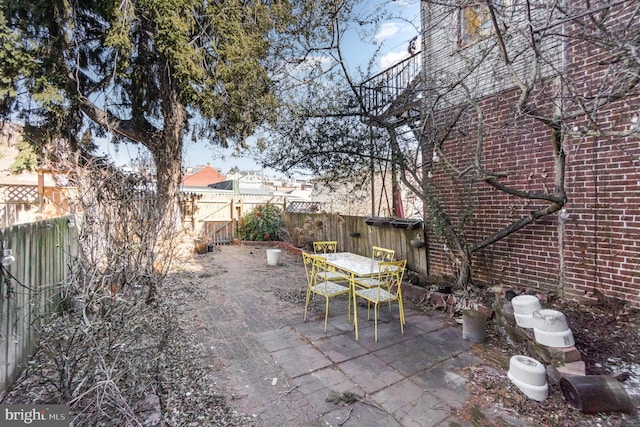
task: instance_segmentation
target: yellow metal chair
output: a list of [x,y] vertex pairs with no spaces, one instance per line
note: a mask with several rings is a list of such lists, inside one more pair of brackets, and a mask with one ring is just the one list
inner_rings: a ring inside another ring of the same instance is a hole
[[379,261],[388,262],[394,261],[395,257],[395,251],[391,249],[388,249],[376,246],[372,246],[372,258]]
[[[390,291],[387,281],[387,277],[384,277],[381,270],[379,270],[377,275],[372,277],[363,277],[359,278],[357,277],[353,279],[355,286],[359,288],[373,288],[377,287],[381,285],[386,286],[388,291]],[[391,258],[391,261],[380,261],[380,263],[385,262],[392,262],[394,255],[394,251],[383,248],[374,247],[374,259],[376,259],[376,252],[380,259]],[[370,309],[371,304],[369,301],[368,308]],[[391,309],[391,305],[389,302],[389,310]]]
[[305,269],[306,276],[307,282],[307,292],[310,287],[312,287],[315,280],[316,268],[315,261],[316,257],[308,253],[304,252],[302,254],[303,262]]
[[[379,314],[380,304],[398,301],[401,331],[404,335],[404,328],[405,320],[402,296],[402,281],[406,265],[406,260],[401,261],[379,262],[379,269],[380,272],[379,277],[380,281],[378,286],[371,288],[355,290],[355,296],[364,299],[374,306],[374,328],[375,340],[377,343],[378,330],[377,326]],[[354,317],[357,317],[357,307],[354,307]]]
[[314,280],[315,270],[315,259],[316,258],[305,252],[303,252],[302,255],[307,281],[307,289],[311,286]]
[[[314,241],[313,244],[315,254],[337,253],[337,241]],[[349,276],[345,274],[339,272],[334,269],[328,269],[325,276],[326,280],[338,282],[349,282]]]
[[[322,258],[303,252],[302,256],[305,266],[311,267],[310,281],[307,289],[304,314],[304,319],[306,322],[307,313],[307,309],[312,295],[319,295],[325,298],[325,312],[324,331],[326,334],[329,310],[329,299],[341,295],[350,293],[350,288],[326,279],[327,268],[326,261]],[[348,298],[348,315],[350,321],[350,298]]]
[[337,251],[337,241],[314,241],[313,244],[314,253],[336,253]]

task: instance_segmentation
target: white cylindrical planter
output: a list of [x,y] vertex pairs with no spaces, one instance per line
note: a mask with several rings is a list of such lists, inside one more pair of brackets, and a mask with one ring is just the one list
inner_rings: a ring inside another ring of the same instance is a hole
[[541,308],[540,300],[536,296],[530,295],[520,295],[513,298],[511,301],[517,325],[524,328],[533,328],[533,313]]
[[545,401],[548,397],[548,385],[536,386],[526,383],[515,378],[509,373],[507,375],[511,382],[518,387],[519,390],[529,398],[533,400],[540,401]]
[[572,332],[569,328],[564,314],[560,311],[548,309],[542,309],[533,313],[533,327],[535,340],[540,344],[551,347],[561,348],[570,347],[576,344]]
[[551,332],[561,332],[569,329],[566,319],[563,313],[559,311],[550,309],[540,309],[533,313],[533,324],[534,328],[544,331]]
[[279,260],[281,255],[281,249],[268,249],[266,250],[267,258],[267,264],[271,266],[276,266],[279,264]]
[[566,331],[554,332],[544,331],[534,328],[534,335],[536,342],[545,346],[549,347],[560,348],[564,348],[571,347],[575,345],[575,340],[571,330],[570,329],[564,330]]
[[519,390],[529,398],[538,401],[543,401],[547,399],[548,395],[548,386],[546,380],[546,368],[537,360],[527,356],[521,355],[516,355],[511,357],[510,362],[510,367],[507,376],[512,383],[517,386]]
[[544,365],[535,359],[524,355],[515,355],[510,358],[509,372],[512,377],[533,386],[542,386],[546,384],[546,369]]

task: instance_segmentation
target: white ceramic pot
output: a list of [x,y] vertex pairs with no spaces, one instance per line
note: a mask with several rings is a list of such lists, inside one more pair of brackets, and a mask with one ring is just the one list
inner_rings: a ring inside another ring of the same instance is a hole
[[511,303],[514,311],[514,315],[517,325],[521,327],[530,329],[533,328],[533,320],[532,313],[540,309],[541,305],[539,300],[536,296],[530,295],[520,295],[512,298]]
[[514,313],[516,324],[521,327],[529,329],[533,328],[533,316],[530,314],[522,314]]
[[513,378],[533,386],[542,386],[546,384],[546,370],[543,364],[536,360],[530,357],[522,355],[515,355],[510,358],[509,373]]
[[532,313],[533,319],[533,328],[541,331],[552,332],[562,332],[569,329],[566,319],[563,313],[559,311],[550,309],[540,309]]
[[534,312],[541,309],[541,304],[539,300],[536,296],[530,295],[520,295],[512,298],[511,303],[513,307],[515,314],[530,315]]
[[536,342],[549,347],[563,348],[567,347],[571,347],[575,345],[575,341],[571,330],[569,329],[564,331],[556,332],[552,332],[540,330],[534,327],[534,335]]
[[517,386],[520,391],[528,397],[534,400],[539,401],[545,401],[548,397],[548,385],[546,384],[539,386],[528,384],[515,378],[508,372],[507,376],[513,384]]
[[279,260],[281,255],[281,249],[268,249],[266,250],[267,258],[267,264],[271,266],[276,266],[279,264]]

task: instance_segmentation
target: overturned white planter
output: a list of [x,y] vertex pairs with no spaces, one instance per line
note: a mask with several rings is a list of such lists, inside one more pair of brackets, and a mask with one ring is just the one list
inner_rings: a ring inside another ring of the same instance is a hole
[[267,264],[271,266],[277,266],[279,263],[280,258],[281,254],[281,249],[268,249],[266,250],[267,258]]
[[516,355],[511,357],[510,362],[510,368],[507,374],[508,379],[524,394],[529,398],[538,401],[545,401],[548,397],[548,386],[546,380],[546,368],[538,361],[530,357],[522,355]]
[[546,384],[546,369],[544,365],[535,359],[524,355],[515,355],[510,358],[509,372],[513,378],[534,386],[542,386]]
[[519,390],[529,398],[533,400],[540,401],[545,401],[548,397],[548,385],[536,386],[523,382],[515,378],[508,372],[508,377],[513,384],[517,386]]
[[541,304],[538,298],[532,295],[520,295],[513,298],[511,301],[513,307],[515,319],[518,326],[525,328],[533,328],[533,313],[536,311],[541,309]]
[[533,325],[535,340],[539,343],[546,346],[559,348],[570,347],[576,344],[572,332],[569,328],[563,313],[556,310],[546,309],[542,309],[533,313]]

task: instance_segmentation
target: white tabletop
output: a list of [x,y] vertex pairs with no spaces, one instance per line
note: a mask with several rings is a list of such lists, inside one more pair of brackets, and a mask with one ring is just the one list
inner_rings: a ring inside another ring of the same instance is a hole
[[379,261],[372,258],[348,252],[337,252],[339,253],[316,254],[325,258],[328,264],[334,267],[360,277],[367,276],[377,275],[379,271]]

